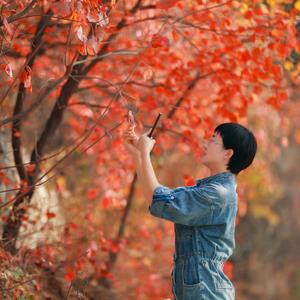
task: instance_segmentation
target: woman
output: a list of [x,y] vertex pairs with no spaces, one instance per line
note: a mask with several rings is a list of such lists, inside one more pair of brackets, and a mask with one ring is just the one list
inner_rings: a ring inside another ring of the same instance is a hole
[[132,154],[144,196],[150,203],[149,210],[151,215],[168,220],[174,223],[175,235],[175,252],[173,257],[174,263],[172,273],[172,290],[175,300],[231,300],[235,298],[235,289],[232,283],[223,271],[224,262],[231,256],[235,247],[235,240],[234,236],[237,208],[236,177],[238,173],[251,165],[257,150],[257,143],[254,134],[243,126],[237,123],[223,123],[216,127],[212,137],[205,146],[205,152],[201,160],[203,164],[209,168],[211,175],[205,178],[196,180],[196,185],[178,187],[173,189],[160,184],[157,179],[151,163],[150,153],[155,143],[154,139],[147,136],[150,131],[138,136],[132,126],[124,134],[126,148]]

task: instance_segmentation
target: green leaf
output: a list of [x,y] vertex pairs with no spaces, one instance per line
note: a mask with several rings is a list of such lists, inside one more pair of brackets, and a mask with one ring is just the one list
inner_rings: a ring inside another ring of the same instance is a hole
[[17,280],[21,279],[24,275],[23,271],[19,268],[17,266],[14,270],[14,271],[11,272],[11,274],[15,280]]

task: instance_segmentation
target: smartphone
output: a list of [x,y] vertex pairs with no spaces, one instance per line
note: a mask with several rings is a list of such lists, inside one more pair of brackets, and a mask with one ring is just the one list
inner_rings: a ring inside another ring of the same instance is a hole
[[153,132],[157,125],[160,118],[162,114],[163,113],[159,113],[150,132],[147,136],[150,137],[152,136]]

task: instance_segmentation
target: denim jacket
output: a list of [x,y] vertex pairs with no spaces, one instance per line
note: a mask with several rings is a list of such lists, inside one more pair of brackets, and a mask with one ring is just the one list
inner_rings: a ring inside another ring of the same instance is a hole
[[223,300],[221,299],[232,300],[235,296],[235,290],[233,285],[229,279],[223,271],[224,262],[231,256],[235,247],[235,241],[234,237],[237,208],[236,177],[233,173],[226,171],[201,179],[196,180],[195,186],[183,186],[172,189],[162,185],[157,186],[153,193],[152,202],[149,208],[151,215],[174,222],[175,240],[175,251],[173,257],[174,264],[172,271],[172,291],[175,299],[180,300]]

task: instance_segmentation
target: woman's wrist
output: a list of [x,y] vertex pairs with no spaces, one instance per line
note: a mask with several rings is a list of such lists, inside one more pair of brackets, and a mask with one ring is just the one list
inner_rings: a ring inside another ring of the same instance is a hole
[[141,151],[141,158],[146,157],[148,157],[150,154],[150,152],[146,150],[142,150],[144,151]]
[[134,162],[137,167],[140,166],[141,162],[141,154],[139,153],[133,156],[133,158]]

